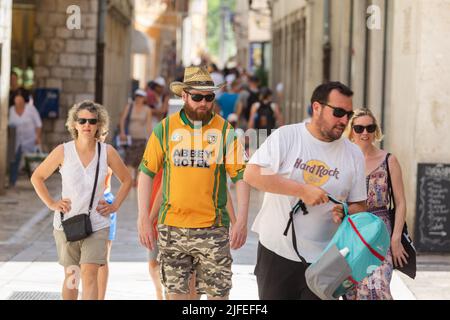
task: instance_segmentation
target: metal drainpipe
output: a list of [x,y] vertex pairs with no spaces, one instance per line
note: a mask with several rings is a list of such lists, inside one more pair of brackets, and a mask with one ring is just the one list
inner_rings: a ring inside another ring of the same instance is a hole
[[[386,93],[387,63],[387,48],[388,40],[387,42],[388,32],[388,1],[386,0],[384,2],[384,12],[385,10],[384,19],[384,34],[383,55],[382,78],[382,92],[381,99],[382,97],[381,106],[381,119],[380,124],[382,132],[384,132],[385,126],[385,120],[386,112],[385,114],[386,100]],[[380,146],[383,150],[384,146],[384,140],[382,140]]]
[[104,68],[105,36],[105,25],[107,9],[107,0],[98,0],[98,15],[97,38],[96,65],[95,94],[95,102],[102,104],[103,102],[104,73]]

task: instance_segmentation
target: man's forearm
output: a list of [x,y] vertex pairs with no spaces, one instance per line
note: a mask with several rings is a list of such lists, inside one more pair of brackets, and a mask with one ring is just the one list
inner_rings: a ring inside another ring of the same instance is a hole
[[300,183],[277,174],[270,172],[269,169],[262,168],[256,165],[248,165],[244,177],[244,181],[253,187],[259,190],[266,192],[277,194],[299,197],[301,193],[304,186]]
[[157,194],[153,203],[152,208],[150,208],[151,211],[149,217],[150,221],[152,224],[157,220],[160,209],[162,202],[162,188],[159,188],[159,190],[155,190],[153,191],[158,193]]
[[149,213],[150,205],[150,200],[152,189],[153,182],[153,178],[141,172],[139,173],[138,186],[138,209],[139,219],[141,219],[145,217],[148,217]]
[[362,212],[366,212],[367,210],[367,208],[366,201],[363,201],[359,202],[349,203],[349,209],[348,207],[349,213],[349,214],[353,214]]
[[238,215],[237,216],[237,220],[246,222],[247,224],[248,218],[249,199],[250,197],[250,187],[245,181],[241,180],[236,183],[236,185],[237,205],[238,209],[237,211]]

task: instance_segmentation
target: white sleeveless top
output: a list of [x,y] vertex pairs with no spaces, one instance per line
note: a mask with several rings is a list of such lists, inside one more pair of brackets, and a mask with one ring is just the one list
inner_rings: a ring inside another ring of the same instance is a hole
[[[76,150],[74,140],[64,144],[64,161],[59,171],[62,178],[62,192],[61,199],[67,198],[71,200],[71,210],[63,216],[66,219],[84,213],[87,215],[94,185],[98,156],[98,145],[96,142],[96,149],[94,158],[88,166],[84,168]],[[101,152],[100,159],[98,180],[90,217],[92,224],[92,229],[94,232],[110,226],[110,218],[101,216],[96,210],[99,201],[102,200],[105,189],[104,181],[108,172],[107,155],[107,145],[101,142]],[[56,230],[63,230],[59,211],[55,211],[53,225]]]

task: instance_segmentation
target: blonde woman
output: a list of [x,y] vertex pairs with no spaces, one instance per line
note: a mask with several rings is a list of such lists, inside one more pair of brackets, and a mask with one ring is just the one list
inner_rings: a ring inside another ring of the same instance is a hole
[[[83,101],[70,109],[66,125],[74,140],[56,147],[35,171],[30,179],[38,195],[50,210],[55,211],[54,218],[54,236],[56,244],[59,263],[65,268],[65,278],[62,290],[62,296],[64,300],[76,300],[78,296],[78,283],[81,276],[83,300],[98,300],[98,287],[97,278],[99,267],[107,263],[107,244],[109,233],[110,220],[109,215],[118,210],[130,190],[132,182],[130,174],[114,148],[99,141],[101,133],[106,132],[109,125],[109,117],[104,107],[91,101]],[[61,224],[61,212],[65,220],[80,214],[87,213],[94,186],[97,164],[99,165],[98,182],[95,189],[93,206],[90,216],[93,233],[85,239],[72,242],[67,241],[66,237]],[[120,188],[113,203],[109,205],[103,198],[105,186],[103,182],[108,174],[108,166],[112,170],[121,183]],[[61,199],[53,199],[48,192],[45,182],[50,175],[58,168],[62,178],[62,188]],[[100,158],[98,151],[100,146]]]
[[[366,172],[367,194],[368,198],[367,203],[368,210],[382,219],[386,224],[387,228],[391,233],[391,247],[383,264],[375,270],[373,274],[361,282],[346,298],[353,300],[391,300],[390,284],[393,270],[393,265],[402,265],[406,263],[406,259],[407,255],[404,248],[401,243],[401,236],[406,214],[406,203],[405,199],[401,168],[397,158],[387,152],[376,147],[375,143],[381,141],[383,137],[381,130],[375,117],[369,109],[358,109],[347,126],[346,133],[350,140],[360,147],[365,157]],[[388,212],[389,200],[387,166],[388,164],[391,175],[392,185],[396,207],[395,220],[393,224]]]

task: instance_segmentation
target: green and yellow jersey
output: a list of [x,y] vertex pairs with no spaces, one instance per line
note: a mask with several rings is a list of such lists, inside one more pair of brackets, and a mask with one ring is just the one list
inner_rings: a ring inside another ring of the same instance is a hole
[[231,125],[220,116],[214,115],[208,123],[203,125],[190,122],[183,109],[160,122],[154,129],[146,147],[140,167],[141,171],[153,178],[159,170],[163,167],[163,200],[159,214],[159,223],[182,228],[202,228],[214,226],[229,226],[230,219],[226,209],[227,199],[227,172],[234,183],[243,178],[245,166],[245,155],[242,146],[238,141]]

